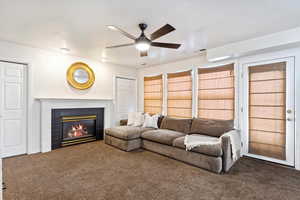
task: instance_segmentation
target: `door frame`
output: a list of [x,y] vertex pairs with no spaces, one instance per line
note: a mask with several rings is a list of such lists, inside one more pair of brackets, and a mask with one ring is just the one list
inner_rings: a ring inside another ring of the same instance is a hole
[[[117,110],[117,105],[118,101],[117,96],[117,79],[119,78],[123,79],[134,80],[135,82],[135,87],[136,93],[135,91],[136,99],[136,103],[135,108],[137,113],[138,109],[138,82],[136,77],[131,76],[115,75],[113,77],[113,102],[114,112],[114,116],[116,116]],[[114,119],[114,126],[117,123]]]
[[[19,62],[9,61],[0,59],[0,62],[8,63],[13,64],[22,65],[24,68],[24,72],[23,76],[24,80],[24,84],[23,86],[25,98],[24,99],[24,115],[25,117],[24,122],[26,127],[25,130],[25,154],[28,154],[29,152],[29,140],[28,136],[29,128],[29,122],[30,116],[28,111],[29,105],[29,86],[28,88],[29,82],[29,68],[28,64]],[[2,141],[0,141],[0,158],[2,158]],[[2,137],[2,133],[0,128],[0,140]],[[0,113],[2,113],[3,112],[0,106]]]
[[[242,105],[241,109],[242,115],[242,132],[245,134],[242,134],[242,139],[243,145],[242,149],[243,155],[264,160],[286,165],[294,167],[296,163],[296,158],[295,160],[296,152],[296,144],[295,140],[296,136],[295,122],[295,112],[296,108],[295,101],[295,56],[290,56],[288,57],[283,57],[273,58],[261,60],[257,59],[241,64],[242,69],[241,70],[241,80],[240,84],[243,88],[241,92],[242,98]],[[287,76],[286,89],[290,88],[289,92],[291,97],[286,100],[286,109],[292,108],[293,114],[293,124],[286,128],[294,132],[287,138],[286,143],[287,160],[285,161],[277,159],[259,155],[248,153],[249,134],[248,129],[249,125],[248,120],[248,108],[249,104],[248,103],[249,97],[248,93],[249,87],[248,83],[249,79],[248,74],[248,68],[252,66],[256,66],[258,65],[275,63],[278,62],[287,62]]]

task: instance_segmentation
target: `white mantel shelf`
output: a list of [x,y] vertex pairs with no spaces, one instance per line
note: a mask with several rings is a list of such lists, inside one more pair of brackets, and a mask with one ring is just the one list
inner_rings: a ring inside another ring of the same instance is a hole
[[51,151],[51,129],[52,109],[56,109],[79,108],[92,108],[99,107],[104,108],[104,128],[109,128],[111,125],[112,118],[111,118],[113,110],[112,107],[112,99],[78,99],[71,98],[73,99],[65,98],[50,98],[46,97],[48,98],[34,98],[41,101],[41,152],[47,152]]
[[111,101],[114,99],[110,98],[104,98],[100,99],[94,98],[68,98],[52,97],[35,97],[34,99],[43,101],[44,100],[73,100],[77,101],[78,100],[93,101]]

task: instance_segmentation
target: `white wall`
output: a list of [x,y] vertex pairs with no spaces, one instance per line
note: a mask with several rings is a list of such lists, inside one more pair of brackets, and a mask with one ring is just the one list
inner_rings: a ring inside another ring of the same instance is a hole
[[[0,60],[28,64],[28,133],[28,153],[40,152],[40,106],[39,101],[35,98],[56,98],[79,99],[113,99],[113,77],[117,75],[124,76],[136,77],[136,69],[104,63],[96,61],[45,50],[23,46],[3,41],[0,41]],[[94,71],[96,78],[95,82],[92,88],[82,91],[76,90],[69,86],[66,80],[66,71],[71,64],[79,61],[87,63]]]
[[260,37],[254,38],[248,40],[227,44],[223,46],[210,49],[207,50],[207,56],[208,60],[212,60],[217,58],[229,56],[233,57],[237,57],[250,55],[267,53],[271,51],[277,51],[300,46],[300,27],[296,27],[298,28],[291,29],[284,31],[271,34]]

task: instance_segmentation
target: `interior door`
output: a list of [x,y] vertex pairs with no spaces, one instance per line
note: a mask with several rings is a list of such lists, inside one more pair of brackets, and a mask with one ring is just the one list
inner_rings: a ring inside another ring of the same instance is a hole
[[136,80],[134,79],[120,77],[116,77],[116,108],[117,120],[124,119],[128,119],[128,113],[131,112],[136,112],[137,110],[137,89]]
[[246,155],[257,158],[266,160],[291,166],[294,166],[294,154],[295,150],[294,139],[295,137],[294,122],[294,58],[284,58],[283,59],[279,59],[262,62],[250,63],[244,66],[244,88],[246,88],[244,95],[245,99],[245,108],[244,117],[246,124],[245,130],[246,132],[246,136],[244,144]]
[[24,65],[5,62],[0,62],[0,86],[1,90],[0,95],[0,128],[2,149],[2,157],[6,157],[18,155],[26,153],[26,135],[27,131],[26,118],[26,92],[25,67]]

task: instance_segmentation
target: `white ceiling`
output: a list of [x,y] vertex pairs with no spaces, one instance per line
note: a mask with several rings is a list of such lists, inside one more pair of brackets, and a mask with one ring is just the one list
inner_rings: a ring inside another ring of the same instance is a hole
[[[64,46],[72,50],[69,54],[100,60],[104,58],[109,62],[124,65],[138,67],[143,63],[151,65],[173,61],[196,55],[195,51],[204,48],[212,48],[218,46],[300,26],[300,0],[250,0],[246,1],[238,0],[185,0],[93,0],[0,0],[0,39],[24,44],[36,47],[57,50]],[[105,25],[115,25],[138,37],[140,33],[138,25],[141,21],[146,23],[150,26],[145,32],[149,34],[168,22],[178,29],[156,41],[183,43],[182,47],[176,50],[151,47],[148,58],[140,58],[137,50],[133,47],[105,50],[105,46],[128,43],[132,41],[118,33],[107,29]]]

